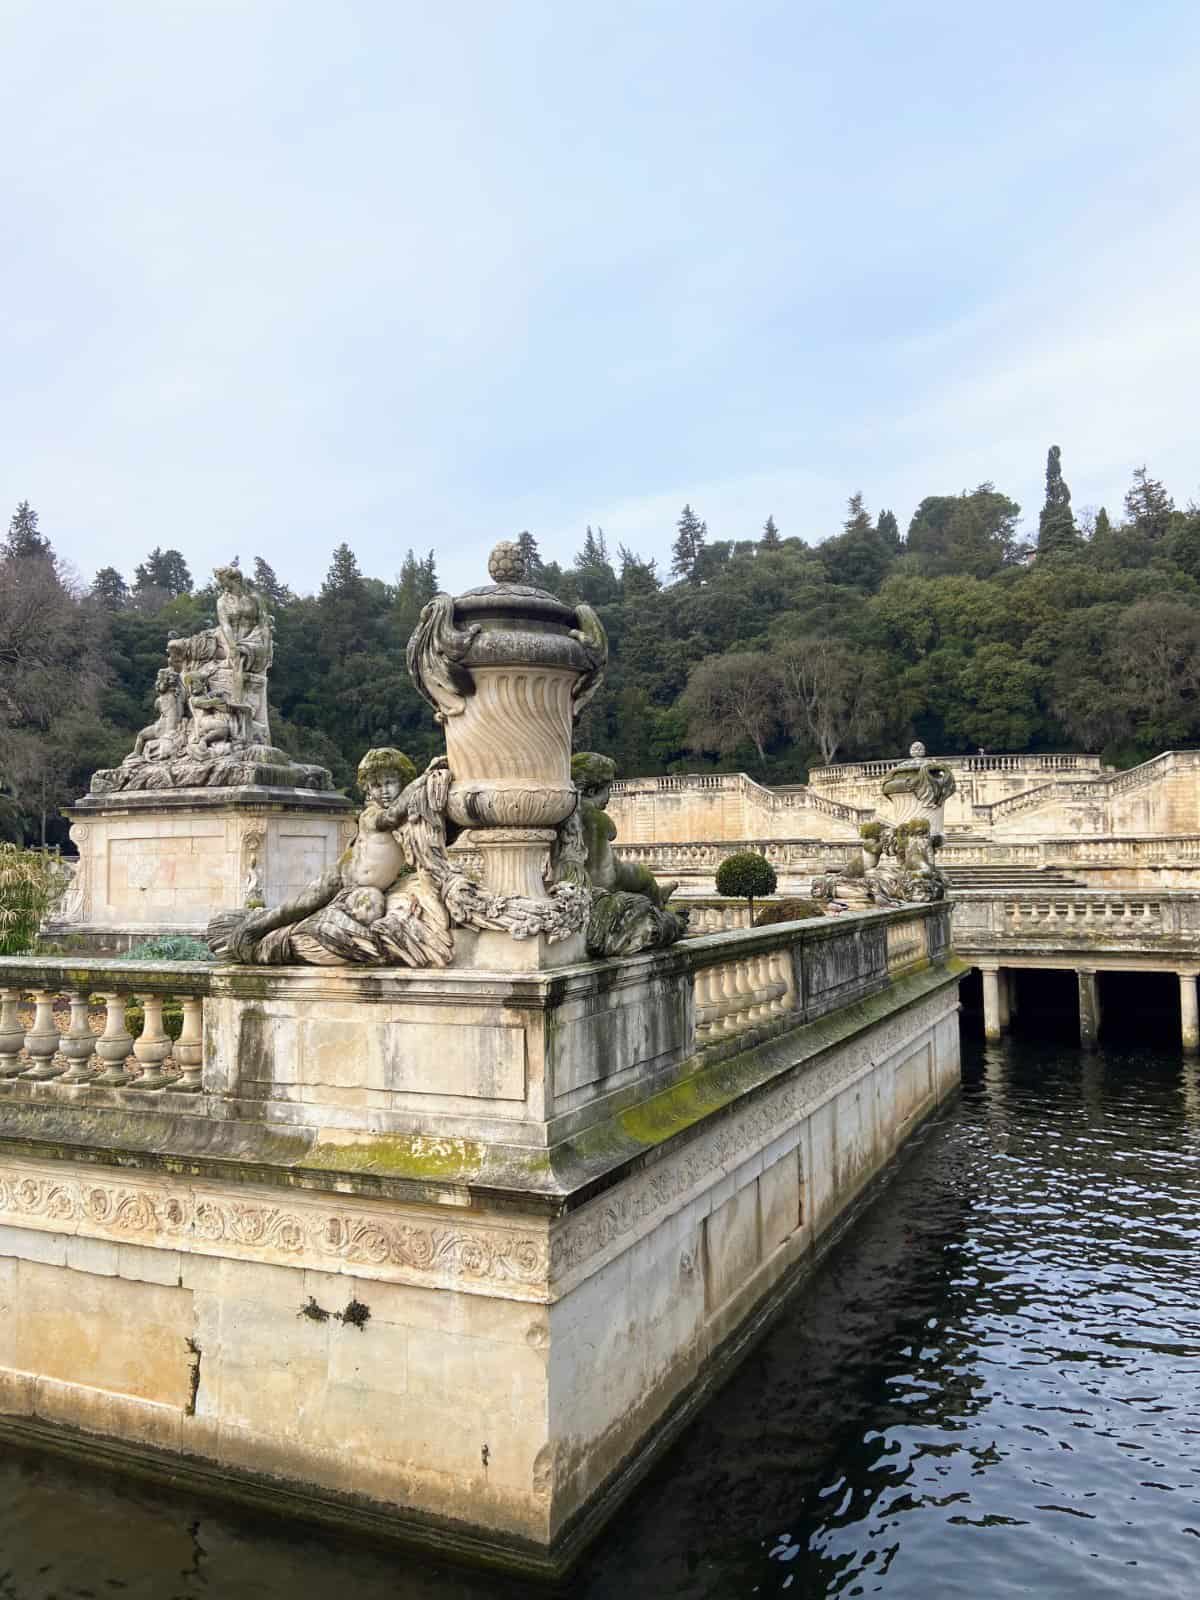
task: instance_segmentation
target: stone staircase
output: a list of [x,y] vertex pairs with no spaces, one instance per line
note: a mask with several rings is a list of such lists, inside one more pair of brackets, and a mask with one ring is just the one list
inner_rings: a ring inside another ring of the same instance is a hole
[[1085,881],[1057,868],[1041,868],[999,865],[945,867],[945,874],[952,894],[963,892],[997,893],[1025,891],[1043,891],[1086,887]]

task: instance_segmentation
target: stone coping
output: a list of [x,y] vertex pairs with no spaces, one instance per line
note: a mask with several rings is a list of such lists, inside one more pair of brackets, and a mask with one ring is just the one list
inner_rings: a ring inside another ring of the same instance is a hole
[[[700,935],[663,949],[627,957],[594,960],[537,972],[510,972],[451,967],[437,969],[291,966],[239,966],[200,962],[154,962],[102,957],[40,956],[0,957],[0,986],[82,988],[210,995],[249,998],[330,999],[367,1002],[417,999],[461,1006],[473,997],[484,1003],[544,1009],[579,993],[641,983],[655,977],[700,970],[730,960],[844,938],[856,929],[935,917],[954,903],[949,899],[927,905],[907,905]],[[1101,896],[1115,891],[1082,891]]]
[[70,818],[94,816],[100,814],[191,811],[230,808],[281,808],[322,812],[336,812],[354,809],[354,801],[339,792],[279,786],[242,785],[228,788],[209,787],[123,791],[105,795],[82,796],[64,812]]
[[[547,1149],[424,1135],[384,1135],[349,1144],[334,1130],[241,1121],[224,1097],[162,1091],[144,1098],[136,1091],[89,1088],[86,1100],[64,1101],[52,1084],[8,1079],[0,1093],[0,1150],[14,1155],[272,1186],[343,1193],[452,1207],[517,1208],[554,1217],[572,1211],[612,1185],[683,1147],[768,1091],[816,1070],[823,1059],[863,1030],[911,1008],[957,981],[967,967],[950,956],[894,979],[879,989],[816,1018],[770,1034],[747,1032],[739,1052],[708,1065],[693,1057],[683,1063],[673,1079]],[[714,935],[713,943],[725,942],[736,935]]]

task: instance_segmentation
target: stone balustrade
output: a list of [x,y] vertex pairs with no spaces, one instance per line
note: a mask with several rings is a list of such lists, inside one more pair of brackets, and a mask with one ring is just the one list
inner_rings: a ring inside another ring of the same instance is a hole
[[695,1034],[697,1047],[701,1049],[717,1040],[788,1017],[795,1009],[796,983],[791,959],[786,950],[776,949],[706,967],[694,976]]
[[[998,754],[980,756],[938,757],[939,761],[956,772],[969,774],[999,772],[1023,774],[1068,771],[1099,774],[1102,770],[1101,758],[1097,755],[1075,754]],[[869,778],[882,778],[895,767],[895,759],[844,764],[813,768],[810,772],[810,783],[826,786]]]
[[[204,1050],[203,1008],[212,969],[201,963],[64,962],[56,958],[19,958],[0,961],[0,1093],[11,1093],[20,1084],[38,1084],[74,1099],[110,1092],[198,1094],[203,1086]],[[179,1029],[167,1030],[163,1011],[173,1003],[179,1014]],[[132,1033],[126,1021],[132,1005],[141,1013]]]
[[1078,950],[1156,953],[1186,952],[1200,948],[1200,903],[1192,893],[1167,891],[1147,894],[1132,890],[1071,890],[1045,895],[1035,892],[961,895],[956,902],[954,921],[955,944],[966,956],[991,951],[1010,952],[1032,946],[1070,953]]

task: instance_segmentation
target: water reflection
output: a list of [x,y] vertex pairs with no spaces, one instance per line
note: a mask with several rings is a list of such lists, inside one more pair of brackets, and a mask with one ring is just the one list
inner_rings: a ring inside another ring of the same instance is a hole
[[[640,1491],[563,1591],[577,1600],[641,1600],[653,1597],[912,1595],[998,1600],[1011,1595],[1181,1597],[1200,1593],[1200,1087],[1196,1065],[1138,1050],[1094,1053],[1025,1042],[976,1050],[967,1061],[963,1099],[833,1253],[777,1326]],[[354,1588],[356,1600],[502,1600],[532,1593],[530,1585],[470,1574],[134,1488],[44,1462],[12,1458],[0,1465],[0,1600],[115,1594],[184,1600],[206,1593],[318,1600]]]

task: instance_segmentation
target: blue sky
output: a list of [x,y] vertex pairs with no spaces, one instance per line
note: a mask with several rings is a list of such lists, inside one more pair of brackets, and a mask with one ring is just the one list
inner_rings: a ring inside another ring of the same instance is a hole
[[1037,523],[1047,444],[1058,442],[1076,506],[1119,505],[1132,468],[1145,460],[1181,502],[1200,497],[1196,428],[1200,7],[1182,4],[781,4],[447,0],[443,5],[292,0],[2,0],[0,121],[0,512],[28,497],[58,549],[87,578],[105,563],[129,571],[153,544],[180,547],[198,573],[235,553],[264,556],[298,589],[315,588],[342,538],[372,576],[394,577],[407,546],[435,549],[448,588],[481,581],[488,547],[528,526],[547,555],[568,561],[588,524],[665,563],[679,506],[689,499],[717,537],[752,537],[770,511],[784,534],[815,540],[837,530],[850,492],[907,520],[920,497],[995,480]]

